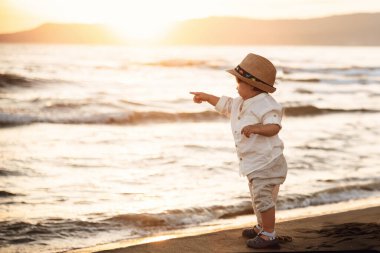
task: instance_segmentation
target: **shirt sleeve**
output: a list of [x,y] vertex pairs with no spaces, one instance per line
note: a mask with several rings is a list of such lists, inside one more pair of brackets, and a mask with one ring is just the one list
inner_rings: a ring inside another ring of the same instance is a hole
[[215,106],[215,110],[220,113],[228,117],[230,117],[232,105],[233,99],[229,97],[223,96],[221,96],[217,104]]
[[282,127],[281,123],[282,117],[282,112],[277,110],[273,110],[268,112],[263,116],[263,124],[276,124]]

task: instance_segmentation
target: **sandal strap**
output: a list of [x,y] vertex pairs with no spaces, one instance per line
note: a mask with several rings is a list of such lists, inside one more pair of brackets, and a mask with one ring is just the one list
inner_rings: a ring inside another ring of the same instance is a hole
[[276,238],[276,232],[274,231],[271,233],[267,232],[263,230],[262,229],[259,233],[259,235],[261,234],[266,236],[270,238],[270,240],[272,240]]

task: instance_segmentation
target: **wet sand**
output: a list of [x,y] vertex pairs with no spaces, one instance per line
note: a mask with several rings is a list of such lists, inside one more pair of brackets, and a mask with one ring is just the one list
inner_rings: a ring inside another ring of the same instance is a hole
[[282,222],[278,223],[276,229],[279,236],[292,236],[292,242],[282,242],[279,248],[273,249],[259,250],[251,249],[246,246],[246,239],[241,236],[241,229],[233,229],[193,236],[172,239],[110,250],[96,252],[121,253],[174,253],[181,252],[179,253],[240,252],[309,252],[316,251],[320,252],[339,251],[376,252],[380,252],[380,206],[362,209],[306,218]]

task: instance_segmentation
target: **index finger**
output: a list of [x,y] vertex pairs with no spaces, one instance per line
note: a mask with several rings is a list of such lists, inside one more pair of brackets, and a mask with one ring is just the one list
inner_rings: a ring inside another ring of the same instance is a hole
[[201,93],[199,92],[188,92],[191,94],[195,95],[199,95]]

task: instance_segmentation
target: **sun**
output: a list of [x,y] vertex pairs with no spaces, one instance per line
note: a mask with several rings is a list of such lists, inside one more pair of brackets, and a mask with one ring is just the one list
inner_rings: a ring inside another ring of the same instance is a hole
[[150,42],[157,41],[164,37],[165,34],[171,26],[171,23],[167,22],[162,22],[151,20],[126,20],[124,21],[120,21],[113,23],[108,24],[114,32],[116,32],[119,36],[128,41],[135,42],[139,42],[143,41],[146,42]]
[[164,34],[169,26],[178,19],[178,15],[174,15],[170,8],[162,8],[173,3],[171,0],[161,0],[166,2],[146,0],[133,1],[131,0],[36,0],[32,1],[26,0],[3,0],[10,6],[17,7],[18,11],[23,11],[37,18],[41,23],[45,22],[70,23],[103,24],[108,26],[121,37],[129,41],[148,41],[159,40]]

